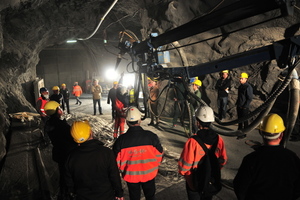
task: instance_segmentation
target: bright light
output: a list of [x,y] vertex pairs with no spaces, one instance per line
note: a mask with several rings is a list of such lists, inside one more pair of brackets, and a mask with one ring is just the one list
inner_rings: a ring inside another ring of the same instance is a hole
[[129,74],[124,74],[123,81],[123,85],[126,87],[131,86],[129,85],[134,86],[135,77],[133,73]]
[[67,43],[76,43],[78,41],[76,40],[67,40]]
[[118,81],[119,77],[118,79],[118,73],[112,68],[108,69],[105,73],[105,76],[108,81]]

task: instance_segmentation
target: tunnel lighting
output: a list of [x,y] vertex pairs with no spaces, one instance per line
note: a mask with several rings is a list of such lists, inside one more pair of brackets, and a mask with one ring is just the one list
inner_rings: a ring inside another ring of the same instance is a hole
[[76,43],[78,41],[76,40],[67,40],[67,43]]
[[135,77],[134,74],[124,74],[123,81],[123,85],[126,87],[131,86],[129,85],[133,86],[134,85],[134,81]]
[[120,79],[118,77],[118,73],[115,71],[113,67],[106,70],[108,71],[105,72],[105,76],[107,80],[112,81],[119,81],[116,79]]

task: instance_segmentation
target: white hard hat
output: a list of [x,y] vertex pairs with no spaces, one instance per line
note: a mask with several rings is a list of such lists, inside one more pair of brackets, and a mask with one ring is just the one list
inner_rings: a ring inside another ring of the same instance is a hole
[[200,121],[205,122],[214,122],[215,120],[213,111],[211,107],[207,106],[202,106],[198,109],[197,109],[195,114],[196,118],[198,118]]
[[137,121],[141,119],[141,114],[139,110],[135,107],[130,107],[127,112],[126,115],[126,119],[128,122],[132,122]]

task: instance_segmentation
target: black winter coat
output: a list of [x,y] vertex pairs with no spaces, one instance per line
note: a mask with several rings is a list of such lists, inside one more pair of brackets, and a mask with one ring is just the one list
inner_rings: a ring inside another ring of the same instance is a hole
[[228,97],[228,93],[224,90],[227,88],[229,88],[230,90],[231,84],[231,80],[229,77],[224,80],[222,78],[218,79],[216,84],[216,88],[218,91],[218,98],[224,97]]
[[119,171],[117,166],[115,157],[111,149],[104,147],[100,141],[93,139],[85,142],[72,151],[66,163],[66,175],[65,179],[69,192],[72,192],[76,194],[76,200],[112,200],[116,197],[122,197],[123,193]]
[[249,106],[253,98],[253,89],[251,85],[247,82],[243,84],[241,84],[238,88],[238,93],[237,106],[241,108],[249,108]]
[[68,154],[75,148],[77,147],[77,144],[73,139],[70,133],[70,126],[65,119],[61,120],[57,117],[55,116],[51,116],[47,121],[45,126],[45,130],[49,137],[53,146],[52,153],[52,158],[55,162],[63,164],[67,158]]
[[281,146],[262,146],[262,147],[244,157],[243,161],[233,182],[235,192],[239,200],[285,200],[294,200],[300,197],[300,160],[295,153]]

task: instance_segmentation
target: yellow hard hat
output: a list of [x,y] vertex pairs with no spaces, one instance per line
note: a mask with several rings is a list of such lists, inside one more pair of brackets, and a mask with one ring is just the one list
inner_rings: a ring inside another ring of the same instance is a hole
[[67,85],[64,83],[60,85],[62,86],[62,87]]
[[60,91],[59,90],[61,89],[57,86],[53,86],[52,89],[53,90],[55,91],[56,90]]
[[202,86],[202,82],[201,81],[197,79],[198,80],[196,80],[191,84],[194,84],[198,86]]
[[116,85],[119,83],[116,81],[114,81],[113,84]]
[[248,78],[248,74],[244,72],[242,74],[241,72],[240,78]]
[[229,73],[229,70],[223,70],[222,73]]
[[57,109],[60,105],[58,102],[54,101],[50,101],[46,103],[44,107],[44,109],[47,115],[51,116],[51,115],[55,114]]
[[285,129],[284,123],[282,118],[277,114],[270,114],[266,116],[265,116],[262,121],[259,128],[260,131],[262,136],[267,139],[275,139],[279,137],[280,135]]
[[71,134],[73,138],[76,143],[82,143],[86,141],[87,141],[90,136],[91,132],[91,127],[88,121],[86,120],[82,121],[76,121],[72,124],[71,129]]

